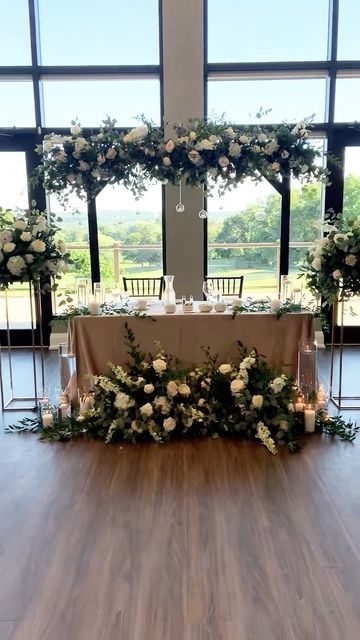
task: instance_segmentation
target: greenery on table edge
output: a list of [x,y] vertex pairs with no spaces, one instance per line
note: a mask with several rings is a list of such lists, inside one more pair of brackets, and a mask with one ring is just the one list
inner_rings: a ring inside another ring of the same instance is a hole
[[[105,316],[112,316],[116,315],[127,316],[131,316],[141,318],[148,318],[155,322],[156,320],[143,311],[129,308],[128,306],[118,306],[111,303],[104,303],[100,305],[100,315]],[[65,311],[55,316],[54,317],[50,324],[52,325],[56,323],[67,325],[70,319],[75,317],[88,316],[92,315],[88,307],[84,306],[69,305]]]
[[329,171],[316,163],[321,152],[312,146],[308,138],[310,121],[304,120],[294,126],[284,123],[278,126],[266,125],[250,125],[239,128],[225,121],[218,122],[194,118],[185,123],[173,123],[173,135],[166,136],[163,130],[142,117],[142,125],[127,131],[117,129],[115,120],[108,117],[103,121],[98,133],[84,132],[79,123],[73,120],[69,136],[45,135],[43,143],[36,147],[42,162],[35,172],[34,180],[41,179],[47,191],[55,194],[65,202],[72,191],[79,197],[86,200],[97,196],[106,185],[121,183],[138,198],[147,190],[147,182],[155,179],[163,183],[179,184],[183,179],[191,186],[203,186],[209,195],[212,186],[208,182],[209,175],[215,183],[220,194],[232,189],[247,178],[257,181],[264,177],[280,185],[282,177],[291,175],[306,182],[313,180],[327,183]]
[[[264,361],[253,348],[250,352],[238,341],[239,358],[237,363],[218,363],[218,357],[212,354],[209,348],[204,349],[205,359],[203,366],[192,369],[183,368],[157,344],[155,358],[150,353],[148,358],[141,352],[131,329],[126,324],[126,343],[130,360],[126,368],[110,364],[110,376],[95,376],[93,389],[94,397],[93,408],[60,421],[54,408],[54,426],[43,428],[40,413],[34,418],[26,418],[17,424],[7,427],[8,431],[32,431],[40,433],[42,440],[62,441],[85,435],[103,439],[106,443],[124,441],[153,441],[163,443],[173,438],[204,436],[241,436],[260,441],[274,455],[277,451],[277,445],[285,444],[291,453],[300,450],[304,444],[301,439],[304,434],[304,413],[294,411],[295,390],[291,378],[284,374],[279,374]],[[329,417],[320,410],[316,416],[316,430],[352,443],[360,427],[339,417]]]
[[245,302],[240,305],[234,303],[232,307],[232,317],[234,318],[242,313],[257,312],[270,312],[274,315],[277,320],[280,320],[284,315],[293,313],[308,312],[313,314],[314,318],[318,318],[320,321],[322,329],[327,332],[329,330],[329,326],[326,315],[322,307],[318,306],[315,309],[299,304],[293,302],[289,299],[282,303],[278,310],[271,312],[271,299],[267,298],[262,300],[250,300]]

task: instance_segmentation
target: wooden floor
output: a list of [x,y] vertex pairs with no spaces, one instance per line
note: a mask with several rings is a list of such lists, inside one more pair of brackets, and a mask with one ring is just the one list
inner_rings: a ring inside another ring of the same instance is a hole
[[357,640],[360,635],[360,440],[355,446],[312,435],[303,453],[292,456],[285,451],[274,458],[257,444],[233,440],[211,440],[175,442],[168,445],[107,445],[93,441],[62,444],[44,444],[33,435],[0,435],[0,640]]

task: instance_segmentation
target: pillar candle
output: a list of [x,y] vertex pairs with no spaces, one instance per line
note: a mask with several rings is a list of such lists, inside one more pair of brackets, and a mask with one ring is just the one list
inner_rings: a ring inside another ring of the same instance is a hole
[[91,315],[100,315],[100,305],[98,301],[94,298],[92,298],[89,303],[89,310]]
[[271,301],[271,312],[276,313],[280,308],[282,304],[282,302],[277,298],[273,298]]
[[54,422],[53,416],[51,412],[49,411],[50,412],[45,412],[42,416],[42,425],[45,427],[52,427]]
[[304,414],[305,428],[305,432],[308,433],[313,433],[315,430],[315,410],[311,408],[311,406],[305,408]]

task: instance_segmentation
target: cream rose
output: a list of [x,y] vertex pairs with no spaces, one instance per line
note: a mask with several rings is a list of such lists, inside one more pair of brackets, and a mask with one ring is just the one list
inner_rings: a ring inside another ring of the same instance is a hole
[[6,242],[3,246],[3,252],[6,253],[10,253],[14,251],[16,247],[15,243],[11,242]]
[[227,167],[229,164],[229,159],[225,156],[220,156],[220,158],[218,160],[218,164],[223,168]]
[[46,140],[43,145],[43,148],[46,153],[50,152],[52,150],[53,146],[52,142],[48,140]]
[[34,262],[34,258],[33,254],[25,254],[25,260],[27,264],[32,264]]
[[46,247],[45,242],[39,239],[37,239],[33,241],[30,246],[30,249],[38,253],[40,253],[44,252]]
[[177,395],[178,391],[178,386],[175,381],[171,380],[167,385],[167,393],[169,397],[174,397]]
[[161,373],[166,370],[167,366],[165,361],[163,359],[159,358],[159,359],[154,360],[152,364],[153,367],[157,373]]
[[185,397],[187,397],[189,396],[191,392],[190,388],[187,384],[183,383],[179,385],[178,390],[181,395]]
[[244,390],[245,386],[243,380],[237,379],[233,379],[230,386],[231,391],[233,394],[237,394]]
[[176,420],[170,416],[163,421],[163,426],[165,431],[169,432],[175,429],[176,425]]
[[214,146],[212,142],[209,141],[211,140],[204,138],[206,139],[201,140],[196,146],[197,149],[206,150],[213,150],[214,148]]
[[203,163],[203,161],[199,153],[195,149],[191,149],[193,150],[189,151],[188,156],[189,159],[193,164],[198,165]]
[[260,409],[262,407],[263,403],[263,396],[261,395],[253,395],[252,398],[251,402],[254,408]]
[[0,243],[8,243],[12,241],[13,237],[12,233],[9,231],[4,231],[0,232]]
[[262,133],[260,135],[259,133],[258,140],[260,142],[266,142],[268,138],[268,136],[266,134]]
[[20,238],[21,240],[25,242],[29,242],[31,240],[32,236],[30,232],[26,231],[25,231],[21,233]]
[[348,254],[345,259],[345,263],[349,266],[354,267],[357,262],[357,259],[355,255],[351,254]]
[[77,125],[73,125],[70,129],[70,131],[71,135],[76,136],[80,134],[81,132],[81,127]]
[[21,256],[13,256],[8,259],[6,266],[10,273],[15,276],[20,276],[21,272],[25,270],[26,266],[25,262]]
[[319,257],[315,257],[311,263],[311,265],[316,271],[320,271],[321,269],[321,259]]
[[144,386],[144,392],[147,394],[149,394],[153,392],[154,391],[154,387],[153,384],[149,383]]
[[24,231],[26,228],[27,224],[24,220],[20,219],[19,219],[14,222],[14,228],[18,230]]
[[245,135],[241,135],[239,138],[240,143],[243,144],[247,144],[249,141],[249,137]]
[[189,134],[189,139],[191,140],[195,140],[197,136],[197,135],[195,131],[191,131]]
[[241,146],[236,142],[234,142],[229,145],[229,155],[236,158],[240,156],[241,154]]
[[336,269],[332,274],[333,279],[338,280],[342,278],[342,271],[338,269]]
[[223,364],[221,364],[218,368],[219,372],[225,375],[226,374],[230,373],[232,371],[232,367],[231,364],[227,363]]
[[134,406],[135,402],[130,396],[123,392],[119,392],[116,396],[114,403],[115,407],[121,410],[125,410],[133,406]]
[[143,418],[150,417],[153,413],[153,409],[151,404],[149,403],[147,403],[140,407],[140,412]]

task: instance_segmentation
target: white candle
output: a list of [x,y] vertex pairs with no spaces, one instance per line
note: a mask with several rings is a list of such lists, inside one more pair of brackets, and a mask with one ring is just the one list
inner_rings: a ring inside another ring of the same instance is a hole
[[90,314],[96,316],[96,315],[100,315],[100,305],[98,301],[94,298],[92,298],[89,303],[89,308]]
[[296,412],[300,412],[304,411],[304,405],[305,407],[304,403],[303,403],[299,401],[300,402],[296,402],[295,406],[295,410]]
[[308,433],[313,433],[315,430],[315,410],[309,407],[307,407],[304,412],[305,428],[305,432]]
[[45,427],[52,427],[54,422],[53,416],[51,412],[49,411],[50,412],[45,412],[42,416],[42,425]]
[[60,420],[62,420],[66,418],[71,416],[71,408],[70,404],[63,402],[63,403],[59,405],[58,410],[59,408],[59,416]]
[[282,306],[282,302],[277,298],[273,298],[271,301],[271,312],[275,313],[275,312],[279,311],[280,307]]

